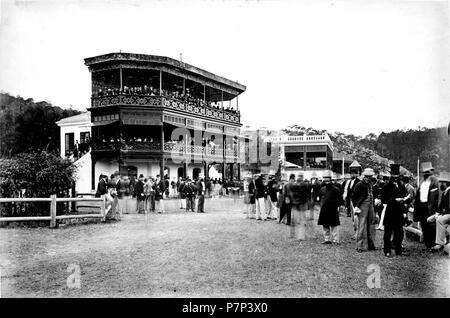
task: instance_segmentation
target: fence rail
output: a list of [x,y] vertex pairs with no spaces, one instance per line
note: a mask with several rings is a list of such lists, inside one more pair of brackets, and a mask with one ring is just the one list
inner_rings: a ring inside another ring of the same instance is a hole
[[[0,203],[12,203],[16,202],[20,203],[27,202],[50,202],[50,216],[38,216],[16,217],[0,217],[0,222],[7,222],[30,221],[50,221],[50,227],[54,229],[57,225],[56,220],[67,219],[92,218],[101,218],[103,222],[106,220],[106,200],[104,194],[99,198],[94,197],[92,198],[57,198],[56,195],[53,195],[49,198],[0,198]],[[56,205],[57,202],[79,202],[81,201],[100,202],[100,213],[98,214],[67,215],[63,215],[57,216],[56,213],[57,212]]]

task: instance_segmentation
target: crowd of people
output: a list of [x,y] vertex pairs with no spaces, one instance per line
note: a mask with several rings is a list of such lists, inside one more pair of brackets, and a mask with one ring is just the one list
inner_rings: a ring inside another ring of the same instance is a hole
[[[115,87],[110,87],[104,86],[103,88],[99,88],[93,95],[95,97],[111,96],[115,96],[121,94],[133,95],[154,96],[162,96],[183,101],[184,102],[193,106],[211,107],[218,110],[221,109],[221,104],[218,102],[205,101],[204,99],[196,97],[191,93],[189,89],[186,89],[186,93],[184,94],[177,91],[173,91],[162,89],[160,95],[160,90],[156,89],[151,86],[143,85],[145,86],[130,87],[124,86],[123,89]],[[239,112],[240,111],[226,105],[223,110],[237,114],[241,113]]]
[[179,178],[176,183],[173,179],[170,183],[167,175],[162,178],[158,174],[155,179],[151,176],[146,178],[141,173],[137,179],[134,176],[122,175],[117,171],[108,177],[108,174],[104,172],[100,174],[95,196],[98,197],[105,195],[107,203],[107,214],[109,219],[120,220],[123,214],[135,213],[144,214],[153,212],[160,213],[165,213],[164,200],[170,198],[178,198],[180,201],[180,208],[189,211],[201,213],[205,213],[204,206],[205,198],[217,199],[225,196],[232,197],[237,200],[240,196],[243,184],[239,181],[206,178],[202,174],[195,180],[188,178]]
[[304,179],[302,172],[296,177],[293,173],[287,181],[276,181],[274,175],[264,178],[261,174],[246,178],[244,188],[247,218],[259,220],[268,220],[275,219],[290,226],[292,237],[303,240],[313,236],[314,228],[314,210],[319,210],[318,225],[323,227],[324,244],[340,244],[341,240],[339,235],[340,217],[341,212],[352,220],[354,234],[352,238],[356,241],[356,248],[358,252],[378,250],[375,242],[376,230],[383,230],[383,251],[386,257],[391,257],[393,248],[396,255],[405,255],[405,249],[403,244],[404,234],[404,225],[408,226],[415,222],[420,225],[423,234],[424,250],[434,252],[443,250],[448,241],[450,217],[450,177],[435,177],[431,163],[422,163],[423,180],[416,188],[412,185],[409,177],[400,174],[400,164],[392,164],[390,174],[376,174],[372,168],[365,169],[361,175],[358,169],[352,171],[345,181],[333,178],[331,173],[325,172],[321,180],[314,178],[310,180]]
[[397,256],[405,254],[404,241],[404,225],[419,224],[423,235],[424,250],[434,252],[443,250],[448,243],[450,216],[450,177],[446,176],[436,177],[431,163],[425,162],[422,166],[423,181],[413,186],[409,177],[400,174],[400,164],[391,164],[391,174],[380,173],[376,176],[373,169],[367,167],[362,173],[357,169],[352,171],[345,180],[332,178],[331,172],[325,172],[321,178],[304,179],[302,173],[296,176],[292,173],[287,180],[279,180],[273,175],[264,176],[260,174],[245,177],[243,182],[236,180],[204,178],[202,174],[195,180],[183,178],[169,182],[168,176],[145,177],[141,174],[138,178],[122,176],[117,171],[108,178],[106,172],[100,175],[96,196],[106,195],[107,211],[110,218],[119,219],[123,213],[134,213],[165,212],[164,200],[170,197],[179,199],[180,209],[205,214],[205,198],[233,197],[236,201],[244,194],[247,218],[259,220],[276,220],[291,227],[291,236],[297,239],[304,240],[314,236],[314,210],[319,212],[317,225],[322,226],[324,239],[322,243],[339,245],[341,241],[339,230],[341,213],[351,218],[354,232],[352,237],[356,242],[357,252],[378,250],[375,238],[377,229],[383,231],[383,251],[386,257],[391,257],[393,248]]

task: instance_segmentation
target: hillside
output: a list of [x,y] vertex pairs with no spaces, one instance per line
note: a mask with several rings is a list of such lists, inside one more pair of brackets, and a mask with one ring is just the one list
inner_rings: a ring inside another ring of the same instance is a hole
[[0,93],[0,157],[10,156],[18,153],[34,151],[40,149],[46,149],[50,151],[59,149],[59,127],[54,123],[63,118],[78,114],[81,112],[71,109],[63,109],[44,101],[36,102],[31,98],[25,99],[19,96],[15,97],[5,93]]
[[415,174],[417,170],[417,160],[424,161],[431,161],[437,171],[449,171],[449,138],[446,127],[434,128],[425,128],[411,129],[406,131],[398,130],[387,133],[382,133],[378,136],[374,134],[369,134],[363,137],[354,135],[302,127],[297,125],[293,125],[281,130],[285,133],[292,135],[298,135],[307,134],[307,135],[328,133],[337,152],[346,154],[350,158],[355,159],[364,167],[370,167],[380,170],[387,170],[390,162],[394,162],[401,163],[403,167]]

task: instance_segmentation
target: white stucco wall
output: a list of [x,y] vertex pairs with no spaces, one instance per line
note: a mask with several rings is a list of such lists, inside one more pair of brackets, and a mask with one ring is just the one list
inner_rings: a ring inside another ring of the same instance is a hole
[[92,167],[91,156],[90,152],[89,152],[75,162],[77,169],[76,192],[81,193],[88,193],[92,191],[91,186],[92,188],[91,172]]
[[74,144],[78,141],[79,144],[80,142],[80,133],[83,132],[89,132],[91,136],[91,127],[85,125],[73,124],[75,125],[60,126],[60,153],[61,157],[65,157],[65,134],[68,133],[74,133]]

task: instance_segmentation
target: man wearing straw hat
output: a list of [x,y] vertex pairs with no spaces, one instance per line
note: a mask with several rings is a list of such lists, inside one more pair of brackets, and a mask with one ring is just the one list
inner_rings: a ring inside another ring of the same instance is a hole
[[431,162],[423,162],[421,165],[421,172],[423,175],[423,180],[418,187],[414,209],[414,220],[415,222],[419,221],[422,230],[423,240],[426,250],[430,250],[434,246],[435,236],[435,231],[434,224],[427,222],[427,219],[437,212],[439,196],[439,180],[433,175],[434,169],[432,166]]
[[339,244],[339,227],[340,223],[339,218],[339,208],[344,202],[340,190],[331,183],[331,174],[329,171],[325,171],[323,175],[323,179],[324,187],[323,185],[319,192],[320,202],[320,212],[318,220],[318,225],[323,225],[324,240],[321,244],[333,244],[331,243]]
[[357,245],[357,251],[362,252],[367,247],[368,250],[376,250],[375,243],[375,230],[376,218],[374,210],[374,200],[371,179],[374,175],[374,171],[370,168],[366,168],[363,172],[363,180],[359,182],[355,187],[352,198],[352,202],[354,207],[355,221],[357,225],[356,241]]

